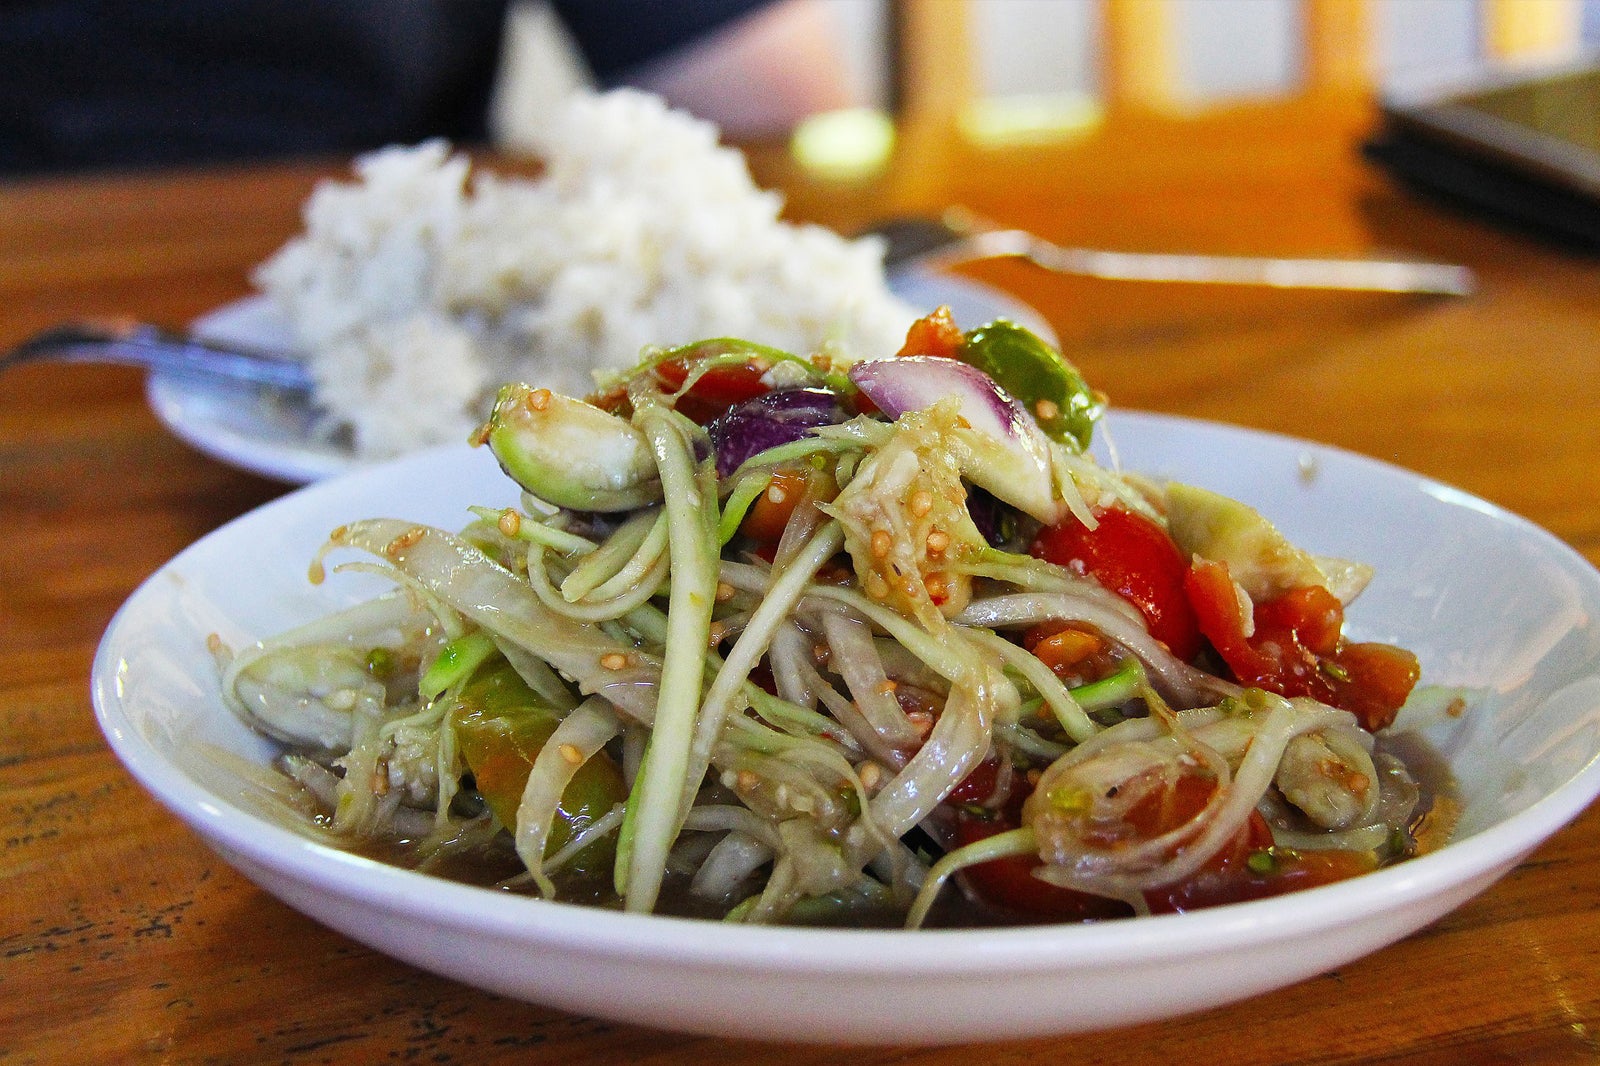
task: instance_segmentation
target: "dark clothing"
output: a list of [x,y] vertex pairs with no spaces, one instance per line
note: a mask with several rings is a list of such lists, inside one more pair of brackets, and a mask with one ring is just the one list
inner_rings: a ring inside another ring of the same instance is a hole
[[[505,21],[507,0],[0,0],[0,173],[23,173],[354,153],[391,143],[411,143],[437,135],[468,144],[483,140]],[[610,85],[640,64],[664,55],[760,5],[760,0],[550,0],[601,83]]]

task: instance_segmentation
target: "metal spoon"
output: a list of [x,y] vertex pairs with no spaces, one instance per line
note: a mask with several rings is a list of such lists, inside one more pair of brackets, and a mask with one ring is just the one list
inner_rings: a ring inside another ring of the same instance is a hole
[[937,269],[977,260],[1005,257],[1022,258],[1053,272],[1111,280],[1241,285],[1292,288],[1466,296],[1476,289],[1472,272],[1464,267],[1427,262],[1356,259],[1305,259],[1154,253],[1125,253],[1058,245],[1023,230],[1002,227],[958,206],[935,218],[903,218],[886,221],[866,231],[887,240],[885,267],[890,273],[915,267]]
[[0,371],[22,363],[42,360],[128,364],[186,376],[274,389],[287,402],[309,402],[313,384],[305,365],[282,353],[267,352],[209,341],[188,334],[130,320],[93,320],[62,325],[36,335],[0,356]]

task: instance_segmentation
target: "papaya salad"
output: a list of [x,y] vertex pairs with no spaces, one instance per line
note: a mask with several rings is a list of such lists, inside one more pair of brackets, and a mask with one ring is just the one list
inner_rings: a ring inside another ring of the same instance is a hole
[[1284,893],[1357,875],[1417,853],[1430,788],[1382,736],[1419,679],[1418,659],[1401,648],[1347,639],[1343,617],[1371,570],[1300,549],[1253,508],[1194,485],[1158,481],[1099,463],[1087,451],[1106,404],[1066,359],[1030,331],[1000,320],[963,333],[944,308],[914,324],[900,353],[853,363],[722,338],[656,351],[584,400],[522,384],[505,385],[475,438],[519,487],[519,507],[478,509],[458,532],[380,517],[336,528],[310,568],[320,582],[328,555],[350,556],[337,569],[381,573],[393,591],[236,652],[212,637],[226,701],[246,722],[284,745],[272,772],[276,789],[336,842],[422,868],[564,901],[735,921],[917,926],[1072,921],[1179,911]]

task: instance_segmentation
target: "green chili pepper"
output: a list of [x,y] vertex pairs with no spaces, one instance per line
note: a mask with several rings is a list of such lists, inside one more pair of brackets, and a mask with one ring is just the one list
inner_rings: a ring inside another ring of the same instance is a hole
[[1032,412],[1044,433],[1062,443],[1075,444],[1080,451],[1088,447],[1095,423],[1105,408],[1078,371],[1045,341],[1021,326],[1002,319],[968,332],[957,355],[965,362],[983,371]]

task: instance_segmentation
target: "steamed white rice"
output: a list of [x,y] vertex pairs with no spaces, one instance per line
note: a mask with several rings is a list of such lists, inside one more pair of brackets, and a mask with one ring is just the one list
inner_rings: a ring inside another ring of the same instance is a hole
[[443,141],[385,149],[356,161],[356,181],[323,183],[305,206],[306,230],[260,267],[254,280],[281,308],[316,380],[317,398],[336,423],[349,426],[358,454],[372,459],[440,441],[466,439],[500,383],[517,379],[582,395],[592,389],[594,372],[631,366],[646,346],[679,344],[714,336],[738,336],[799,353],[829,348],[848,358],[896,351],[914,314],[885,288],[881,244],[778,221],[781,198],[756,188],[740,153],[718,145],[716,129],[635,90],[577,94],[550,122],[538,150],[547,167],[538,180],[515,180],[477,173]]

